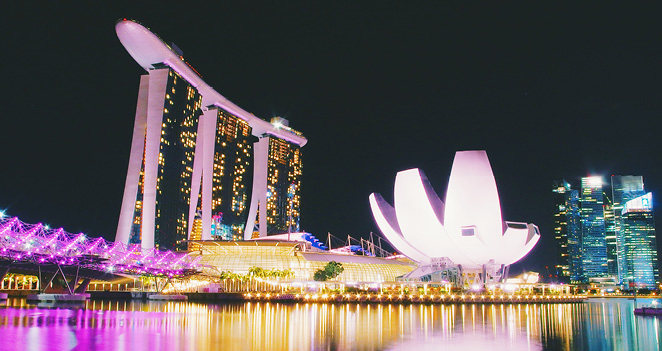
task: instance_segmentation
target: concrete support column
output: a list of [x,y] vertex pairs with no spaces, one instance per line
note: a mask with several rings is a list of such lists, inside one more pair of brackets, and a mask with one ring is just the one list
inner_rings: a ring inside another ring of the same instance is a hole
[[216,133],[218,110],[214,109],[206,112],[202,121],[204,125],[203,130],[204,136],[203,140],[202,155],[203,164],[202,165],[202,216],[202,240],[211,240],[211,226],[213,191],[213,174],[214,158],[216,139]]
[[142,233],[141,245],[143,249],[153,249],[155,245],[156,206],[157,188],[157,183],[159,168],[160,142],[161,136],[162,124],[164,116],[164,98],[168,81],[169,69],[159,69],[149,71],[149,85],[147,107],[147,117],[146,122],[144,167]]
[[125,244],[129,243],[131,227],[134,219],[135,204],[137,195],[140,172],[142,166],[147,118],[147,105],[149,85],[149,75],[143,75],[141,78],[136,111],[131,149],[127,174],[116,236],[116,241]]
[[256,218],[259,218],[259,236],[263,237],[267,236],[267,226],[268,226],[266,213],[267,207],[267,177],[268,169],[269,137],[264,137],[254,144],[254,166],[253,185],[251,202],[246,227],[245,225],[244,238],[246,240],[251,239],[253,231],[255,226]]

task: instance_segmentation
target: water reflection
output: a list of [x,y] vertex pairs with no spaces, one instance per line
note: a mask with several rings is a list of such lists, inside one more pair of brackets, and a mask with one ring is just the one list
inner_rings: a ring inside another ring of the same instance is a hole
[[493,305],[488,304],[424,305],[400,305],[318,304],[314,303],[288,304],[257,302],[230,304],[210,304],[171,302],[90,301],[77,305],[39,306],[29,305],[23,300],[10,300],[0,310],[0,340],[4,340],[2,350],[127,350],[131,349],[184,350],[226,349],[235,350],[300,350],[315,349],[338,350],[398,350],[408,348],[418,351],[435,349],[490,350],[658,350],[660,346],[660,319],[636,316],[632,315],[633,303],[627,300],[599,300],[583,304],[537,305],[533,304]]

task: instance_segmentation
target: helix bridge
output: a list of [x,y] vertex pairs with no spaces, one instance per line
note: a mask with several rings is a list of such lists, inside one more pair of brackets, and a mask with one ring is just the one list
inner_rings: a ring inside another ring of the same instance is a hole
[[187,254],[155,249],[143,249],[138,245],[128,245],[99,238],[90,237],[83,233],[73,234],[61,228],[52,229],[42,223],[28,224],[21,221],[16,217],[1,217],[0,222],[0,267],[6,272],[11,270],[28,271],[48,271],[71,276],[75,270],[76,276],[101,279],[105,276],[140,276],[170,278],[181,278],[199,273],[198,262],[201,257],[193,258]]

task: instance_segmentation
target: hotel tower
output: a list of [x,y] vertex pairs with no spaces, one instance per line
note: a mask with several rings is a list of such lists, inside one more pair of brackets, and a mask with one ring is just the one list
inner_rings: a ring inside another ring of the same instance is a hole
[[298,231],[300,221],[301,149],[308,141],[301,133],[290,128],[286,119],[274,118],[269,122],[261,119],[235,105],[210,87],[184,59],[177,47],[168,45],[146,27],[134,21],[123,19],[116,24],[117,35],[128,52],[148,73],[141,76],[129,164],[118,225],[116,241],[140,245],[144,249],[186,249],[185,240],[244,239]]

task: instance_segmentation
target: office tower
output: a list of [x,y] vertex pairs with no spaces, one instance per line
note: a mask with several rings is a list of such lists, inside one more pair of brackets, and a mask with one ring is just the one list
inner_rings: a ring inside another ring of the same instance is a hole
[[553,198],[554,212],[554,233],[557,246],[559,250],[558,261],[556,265],[556,270],[561,281],[568,282],[570,275],[570,270],[568,248],[568,201],[570,196],[571,186],[565,179],[560,180],[555,180],[552,186],[552,190],[554,194]]
[[554,181],[552,190],[554,194],[554,229],[555,237],[559,250],[558,264],[556,266],[560,281],[576,283],[582,281],[583,270],[582,269],[582,249],[579,198],[579,194],[578,190],[572,188],[571,184],[564,179]]
[[617,257],[621,258],[618,262],[618,275],[620,284],[625,284],[624,278],[625,276],[625,262],[624,258],[626,245],[627,245],[625,236],[623,234],[624,225],[622,215],[625,203],[629,201],[645,194],[644,188],[643,177],[627,175],[629,176],[612,175],[611,179],[612,185],[612,193],[614,212],[614,225],[616,234]]
[[617,240],[617,233],[615,223],[613,202],[610,200],[611,195],[607,195],[607,193],[603,192],[604,203],[603,208],[605,231],[605,238],[607,254],[607,272],[608,276],[616,278],[618,277]]
[[580,211],[579,190],[572,189],[572,185],[565,179],[554,180],[552,184],[554,215],[553,221],[555,238],[558,251],[556,269],[560,282],[567,283],[580,283],[584,281],[583,275],[581,218]]
[[190,188],[197,129],[200,112],[201,96],[196,88],[187,81],[176,71],[168,67],[158,66],[141,77],[131,151],[123,200],[119,221],[117,241],[134,244],[141,244],[143,248],[175,249],[182,247],[182,242],[188,238]]
[[252,237],[256,222],[271,224],[257,227],[257,235],[263,237],[270,233],[281,233],[299,230],[299,215],[301,163],[300,149],[308,142],[301,133],[289,128],[286,120],[276,119],[271,123],[257,117],[234,104],[209,86],[183,58],[181,51],[173,49],[147,28],[134,21],[124,19],[117,22],[116,31],[121,43],[140,66],[148,72],[141,80],[129,166],[116,238],[120,242],[141,244],[142,248],[186,249],[186,240],[237,239]]
[[620,234],[623,245],[620,249],[621,281],[627,288],[643,288],[656,289],[659,282],[659,277],[657,257],[657,248],[653,210],[652,193],[648,193],[623,203],[621,215],[622,227]]
[[568,192],[566,203],[567,239],[568,237],[568,255],[569,275],[571,283],[577,283],[583,280],[582,245],[581,217],[579,195],[579,191],[573,189]]
[[580,199],[581,211],[581,227],[582,263],[583,277],[582,281],[587,282],[589,278],[604,277],[608,276],[607,256],[607,252],[603,206],[603,186],[602,177],[598,176],[592,176],[581,178],[581,195]]

